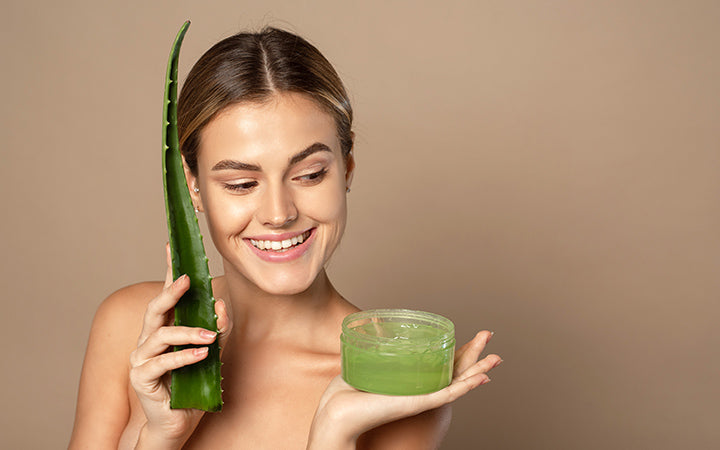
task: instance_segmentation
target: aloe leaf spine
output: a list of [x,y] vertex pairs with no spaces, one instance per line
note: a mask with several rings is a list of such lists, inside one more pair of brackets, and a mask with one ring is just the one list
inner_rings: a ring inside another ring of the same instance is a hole
[[[179,51],[190,22],[186,21],[181,27],[172,46],[167,68],[163,112],[162,154],[163,180],[169,239],[171,252],[173,279],[185,273],[190,279],[190,287],[175,306],[175,326],[201,327],[217,332],[217,317],[214,310],[214,300],[206,254],[184,172],[177,131],[177,99]],[[220,411],[222,407],[220,349],[217,340],[209,346],[208,356],[198,363],[172,371],[170,408],[192,408],[208,411]],[[176,351],[193,346],[176,346]]]

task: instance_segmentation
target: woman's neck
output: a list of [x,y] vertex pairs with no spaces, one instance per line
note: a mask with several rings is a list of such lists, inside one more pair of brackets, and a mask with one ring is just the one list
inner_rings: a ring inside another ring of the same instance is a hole
[[[226,271],[225,276],[218,280],[218,286],[216,297],[221,298],[231,305],[234,325],[233,335],[247,342],[265,340],[269,338],[281,340],[296,340],[302,336],[311,340],[320,333],[324,333],[328,320],[338,308],[343,308],[347,303],[334,288],[328,278],[325,269],[321,271],[311,285],[305,291],[290,295],[271,294],[262,290],[231,267],[225,267]],[[312,345],[311,341],[306,344]]]

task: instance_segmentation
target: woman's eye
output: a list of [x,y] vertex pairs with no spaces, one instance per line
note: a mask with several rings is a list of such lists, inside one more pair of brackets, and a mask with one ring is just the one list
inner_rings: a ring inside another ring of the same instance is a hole
[[245,193],[251,190],[258,185],[258,181],[250,181],[252,182],[236,183],[224,183],[225,188],[232,191],[237,192]]
[[319,183],[325,176],[327,172],[327,168],[324,168],[319,171],[315,172],[309,174],[296,177],[295,179],[306,185],[311,185]]

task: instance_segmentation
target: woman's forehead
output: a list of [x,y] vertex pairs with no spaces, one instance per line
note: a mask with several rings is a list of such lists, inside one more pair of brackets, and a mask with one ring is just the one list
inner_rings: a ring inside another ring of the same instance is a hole
[[340,154],[340,145],[333,117],[306,95],[292,93],[275,96],[267,102],[257,103],[240,103],[227,108],[210,122],[202,132],[200,150],[200,160],[219,160],[228,158],[261,159],[270,157],[282,158],[304,150],[315,144],[325,145],[334,153]]

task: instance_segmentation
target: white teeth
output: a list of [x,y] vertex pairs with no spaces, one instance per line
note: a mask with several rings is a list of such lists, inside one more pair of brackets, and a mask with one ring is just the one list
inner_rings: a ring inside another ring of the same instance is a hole
[[276,251],[288,249],[296,245],[303,243],[309,236],[311,232],[307,232],[281,241],[259,240],[250,239],[251,244],[257,248],[261,250],[272,250]]

